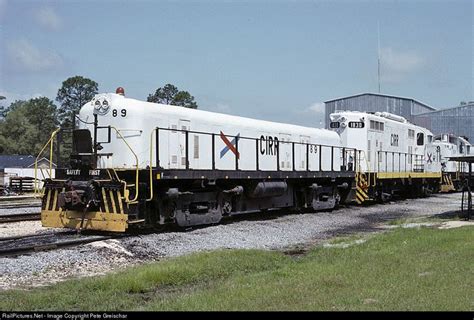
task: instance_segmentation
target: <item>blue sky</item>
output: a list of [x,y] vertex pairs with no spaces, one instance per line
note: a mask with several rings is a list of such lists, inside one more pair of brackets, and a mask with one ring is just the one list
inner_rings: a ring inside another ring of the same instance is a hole
[[437,1],[135,1],[52,1],[0,0],[0,95],[5,95],[9,101],[43,95],[54,99],[62,81],[71,76],[81,75],[97,81],[101,92],[110,92],[120,85],[125,88],[127,96],[145,100],[147,95],[168,82],[193,94],[201,109],[269,120],[312,126],[322,126],[323,102],[333,98],[364,92],[377,92],[377,24],[380,23],[381,93],[412,97],[438,108],[456,106],[461,100],[474,100],[473,4],[471,0]]

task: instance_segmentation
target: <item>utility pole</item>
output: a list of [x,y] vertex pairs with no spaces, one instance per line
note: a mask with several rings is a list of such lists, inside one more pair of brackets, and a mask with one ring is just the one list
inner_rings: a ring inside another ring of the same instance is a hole
[[381,93],[380,80],[380,24],[378,20],[378,93]]

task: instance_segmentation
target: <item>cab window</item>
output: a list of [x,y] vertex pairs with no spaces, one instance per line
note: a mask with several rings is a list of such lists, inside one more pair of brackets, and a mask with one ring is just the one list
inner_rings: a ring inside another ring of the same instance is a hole
[[420,146],[424,145],[424,134],[420,132],[420,133],[417,134],[417,145]]

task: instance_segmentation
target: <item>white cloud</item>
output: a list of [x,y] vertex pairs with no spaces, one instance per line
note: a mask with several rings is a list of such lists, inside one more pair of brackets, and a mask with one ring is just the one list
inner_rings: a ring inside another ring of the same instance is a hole
[[46,97],[54,101],[59,87],[61,86],[61,80],[47,83],[38,83],[36,87],[31,89],[26,89],[24,88],[23,92],[19,92],[16,90],[12,91],[8,89],[0,87],[0,96],[4,96],[6,99],[0,101],[0,105],[7,106],[11,103],[17,100],[28,100],[33,98]]
[[61,19],[51,7],[44,7],[35,12],[34,16],[36,21],[40,26],[45,28],[46,29],[55,31],[60,29],[62,23]]
[[13,102],[17,101],[18,100],[27,100],[44,96],[46,95],[39,93],[30,94],[20,93],[11,92],[6,90],[0,89],[0,96],[4,96],[5,98],[4,100],[0,100],[0,105],[7,106],[8,106]]
[[321,114],[324,115],[325,113],[325,104],[322,102],[316,102],[314,103],[308,107],[305,111],[317,114]]
[[63,59],[59,54],[53,51],[40,50],[27,40],[26,39],[22,39],[11,42],[7,44],[7,51],[8,57],[13,66],[22,70],[33,72],[47,71],[61,67],[63,64]]
[[300,120],[298,120],[299,124],[315,127],[323,127],[323,124],[325,116],[325,106],[324,102],[314,102],[309,106],[303,109],[293,108],[292,111]]
[[380,50],[381,68],[381,77],[383,81],[390,82],[397,82],[402,80],[406,76],[411,73],[418,70],[425,64],[425,60],[418,53],[411,51],[401,51],[395,50],[391,47],[387,47]]

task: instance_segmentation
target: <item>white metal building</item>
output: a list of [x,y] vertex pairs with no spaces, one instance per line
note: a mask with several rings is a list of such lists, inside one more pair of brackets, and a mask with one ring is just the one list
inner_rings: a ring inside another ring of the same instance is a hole
[[387,112],[393,114],[402,116],[410,122],[414,122],[414,116],[420,114],[435,111],[436,109],[426,104],[412,98],[403,97],[374,93],[361,93],[363,94],[358,94],[325,101],[325,127],[328,128],[331,121],[329,115],[337,111],[350,111],[373,112]]

